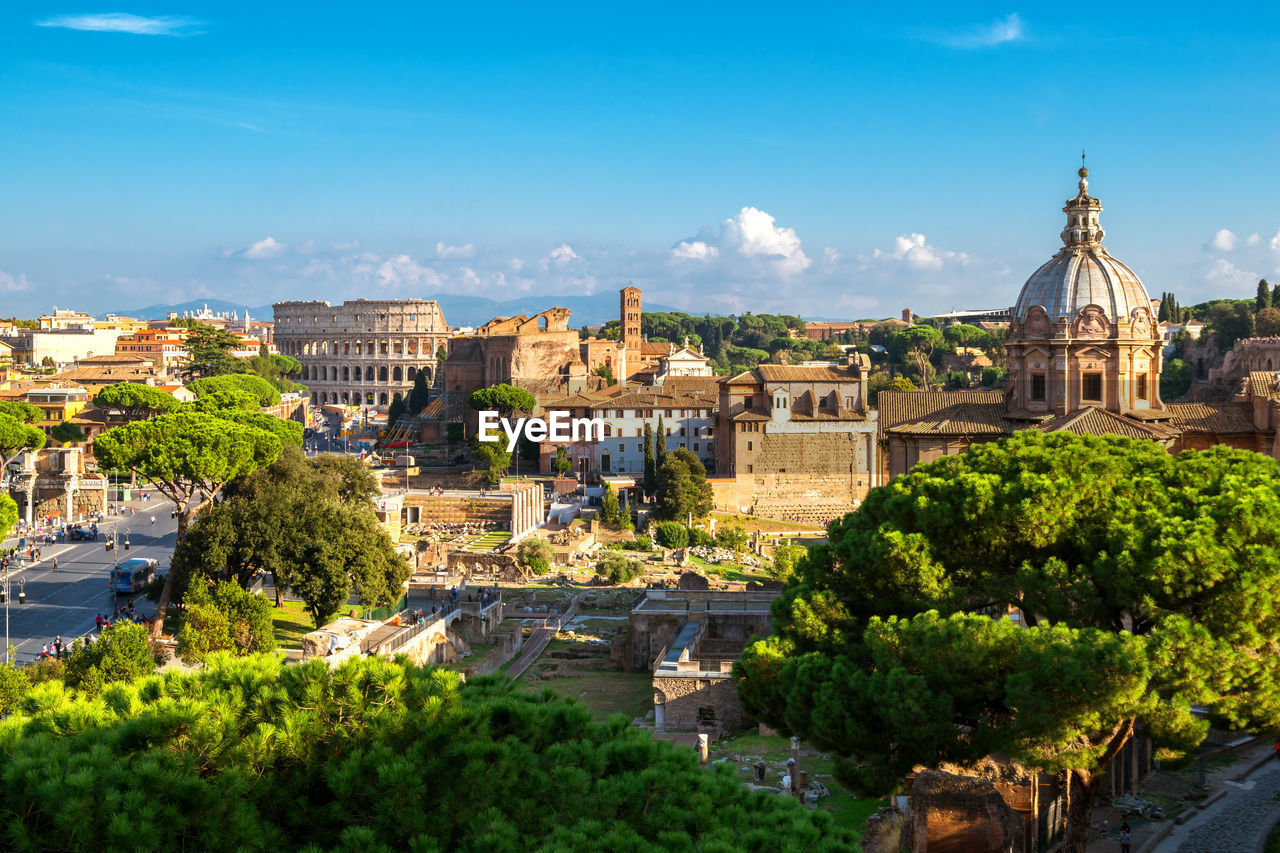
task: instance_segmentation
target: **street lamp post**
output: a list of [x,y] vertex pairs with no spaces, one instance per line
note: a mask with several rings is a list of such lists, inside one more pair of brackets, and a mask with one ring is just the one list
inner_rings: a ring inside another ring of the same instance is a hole
[[19,586],[18,604],[25,604],[26,600],[24,589],[25,579],[21,577],[22,569],[14,570],[7,568],[0,572],[0,598],[3,602],[5,607],[5,664],[10,663],[9,606],[11,580],[16,579]]

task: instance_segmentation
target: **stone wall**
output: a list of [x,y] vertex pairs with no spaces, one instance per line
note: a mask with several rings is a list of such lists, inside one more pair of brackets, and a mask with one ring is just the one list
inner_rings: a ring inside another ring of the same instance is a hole
[[911,786],[910,824],[912,853],[1030,853],[1026,840],[1023,819],[1003,798],[993,782],[986,779],[937,771],[925,771],[918,774]]
[[357,300],[335,305],[320,301],[288,301],[274,304],[274,336],[278,352],[297,358],[304,368],[300,380],[310,388],[312,404],[372,405],[384,410],[396,396],[408,396],[418,370],[425,370],[429,381],[435,377],[437,349],[450,339],[443,313],[435,301],[415,300]]
[[662,718],[665,731],[695,731],[699,730],[738,731],[753,724],[751,718],[743,711],[732,679],[726,677],[708,678],[684,677],[654,677],[655,705],[662,705]]

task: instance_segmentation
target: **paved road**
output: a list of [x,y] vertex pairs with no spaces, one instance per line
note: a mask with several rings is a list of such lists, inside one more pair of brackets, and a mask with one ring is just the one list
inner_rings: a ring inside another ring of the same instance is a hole
[[1266,834],[1280,816],[1280,803],[1275,799],[1280,790],[1280,767],[1269,763],[1250,775],[1244,783],[1228,784],[1230,792],[1201,816],[1196,817],[1178,829],[1158,845],[1157,850],[1180,853],[1257,853]]
[[[110,570],[116,562],[135,557],[154,557],[164,569],[169,566],[176,537],[177,521],[170,518],[171,504],[153,496],[147,503],[133,502],[138,511],[135,517],[108,516],[102,527],[104,532],[115,527],[122,533],[128,528],[131,547],[126,551],[121,544],[111,552],[105,550],[104,534],[98,540],[42,546],[42,562],[27,567],[11,584],[12,597],[7,608],[8,635],[20,663],[37,659],[42,644],[60,634],[65,641],[93,629],[95,615],[100,612],[106,616],[116,608],[117,597],[107,589]],[[154,614],[154,604],[139,596],[135,598],[135,606],[146,615]],[[23,578],[27,604],[17,605],[18,577]],[[56,554],[59,568],[53,570],[51,560]],[[12,537],[4,544],[12,548],[17,543]],[[156,520],[154,527],[150,526],[149,517],[154,513]],[[0,620],[5,609],[0,605]]]

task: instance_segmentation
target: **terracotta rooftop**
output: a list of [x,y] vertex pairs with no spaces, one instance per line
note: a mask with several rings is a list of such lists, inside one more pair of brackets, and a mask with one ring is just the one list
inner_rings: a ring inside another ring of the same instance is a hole
[[996,404],[1003,406],[1003,392],[998,390],[962,391],[882,391],[878,396],[879,426],[882,434],[892,427],[928,416],[948,407],[963,403]]
[[895,434],[926,435],[1006,435],[1012,430],[1012,424],[1005,416],[1003,401],[995,402],[959,402],[909,421],[896,424],[883,431]]
[[1270,398],[1280,396],[1280,386],[1278,382],[1280,374],[1275,371],[1254,371],[1249,373],[1247,381],[1250,393],[1255,397]]
[[1066,432],[1078,435],[1117,435],[1126,437],[1161,441],[1176,438],[1179,430],[1156,423],[1145,423],[1096,407],[1089,406],[1077,411],[1042,423],[1029,428],[1047,433]]
[[1214,403],[1182,403],[1168,404],[1167,408],[1171,415],[1170,425],[1186,432],[1223,434],[1240,433],[1255,433],[1259,432],[1253,421],[1252,404],[1245,402],[1218,402]]

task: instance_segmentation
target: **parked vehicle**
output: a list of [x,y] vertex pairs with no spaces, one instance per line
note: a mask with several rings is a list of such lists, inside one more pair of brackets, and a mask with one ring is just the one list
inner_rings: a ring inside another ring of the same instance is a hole
[[140,593],[157,575],[157,560],[148,558],[132,558],[116,565],[111,572],[110,589],[117,594],[133,594]]
[[89,528],[73,527],[68,530],[67,538],[71,541],[93,541],[97,539],[97,531]]

